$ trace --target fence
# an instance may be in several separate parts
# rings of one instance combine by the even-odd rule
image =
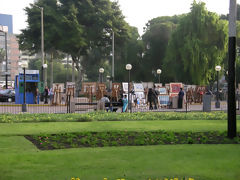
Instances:
[[[44,102],[40,102],[40,104],[27,104],[27,113],[80,113],[93,112],[99,110],[104,110],[108,111],[111,110],[109,102],[105,105],[101,105],[100,101],[89,102],[88,98],[80,97],[72,99],[68,95],[65,100],[58,104],[51,104],[49,101],[48,104],[44,104]],[[182,109],[177,109],[177,99],[176,99],[170,103],[166,97],[161,97],[155,108],[154,103],[152,103],[153,109],[150,109],[149,103],[144,102],[146,101],[141,101],[138,103],[134,103],[136,102],[131,103],[131,107],[128,108],[128,111],[133,112],[147,112],[151,111],[155,112],[176,111],[180,112],[191,111],[203,111],[203,104],[197,103],[191,103],[193,104],[188,103],[186,107],[185,101]],[[22,113],[22,104],[16,104],[13,102],[0,102],[0,114],[4,113],[8,113],[15,114]],[[212,98],[211,105],[211,111],[220,110],[227,111],[227,101],[221,101],[220,108],[215,108],[215,104],[216,100]],[[113,106],[113,112],[122,112],[122,104],[118,102],[112,102]],[[236,102],[236,108],[239,109],[240,104],[239,97],[240,96],[236,96],[237,101]]]

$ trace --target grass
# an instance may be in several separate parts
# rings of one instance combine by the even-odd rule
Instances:
[[[131,131],[149,131],[160,130],[180,132],[185,131],[203,132],[208,131],[227,131],[227,120],[213,120],[215,121],[207,120],[193,120],[195,121],[187,120],[165,120],[163,121],[159,120],[157,121],[117,121],[111,122],[113,121],[97,122],[50,122],[28,123],[0,123],[0,135],[21,135],[42,134],[46,133],[48,134],[57,133],[87,131],[107,131],[105,130],[112,131],[122,131],[126,130]],[[237,123],[238,130],[240,130],[240,123]]]
[[[50,151],[39,151],[29,142],[22,137],[11,136],[13,137],[0,137],[0,168],[1,180],[9,179],[28,180],[32,179],[39,180],[50,180],[54,179],[63,180],[69,180],[73,177],[78,177],[84,180],[101,180],[105,177],[112,180],[119,178],[124,178],[130,180],[147,180],[149,177],[153,179],[167,177],[191,177],[202,180],[221,180],[232,179],[237,180],[240,176],[240,159],[239,155],[240,149],[240,145],[175,145],[128,147],[87,148],[79,149],[58,150]]]
[[[75,122],[60,122],[16,123],[0,123],[0,180],[10,179],[27,180],[33,179],[36,180],[69,180],[73,177],[78,177],[82,180],[103,180],[103,178],[108,178],[108,180],[115,180],[119,178],[124,178],[127,180],[148,180],[149,177],[152,180],[177,177],[191,177],[195,180],[221,180],[232,179],[236,180],[240,179],[240,145],[173,145],[118,147],[67,149],[48,151],[40,151],[31,143],[24,138],[23,135],[39,134],[48,133],[46,134],[72,132],[105,131],[121,131],[125,130],[138,131],[147,131],[162,130],[179,132],[190,131],[196,132],[205,131],[227,131],[227,120],[166,120],[162,121],[160,120],[150,121],[143,120],[141,121],[135,121]],[[238,119],[238,130],[240,130],[239,121]]]

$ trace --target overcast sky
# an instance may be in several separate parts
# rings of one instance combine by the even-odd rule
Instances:
[[[188,13],[190,11],[190,7],[193,0],[119,0],[120,7],[123,13],[126,18],[126,21],[132,26],[138,27],[139,33],[142,34],[143,28],[147,22],[153,18],[161,16],[169,16],[176,15],[184,13]],[[33,0],[0,0],[0,13],[13,15],[13,33],[19,33],[21,28],[23,30],[26,26],[26,17],[25,13],[23,9],[27,6],[29,6],[29,3],[33,3]],[[229,0],[202,0],[202,2],[205,2],[208,10],[220,14],[227,14],[229,10]],[[237,0],[239,4],[240,0]]]

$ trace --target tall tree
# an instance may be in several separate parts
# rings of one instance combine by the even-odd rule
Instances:
[[[168,43],[171,37],[172,32],[175,30],[176,26],[179,21],[181,17],[182,16],[164,16],[162,17],[155,18],[147,22],[145,29],[145,32],[142,37],[143,42],[145,47],[143,59],[141,65],[141,69],[143,73],[144,71],[144,81],[151,81],[155,78],[156,81],[157,77],[156,71],[158,68],[162,69],[163,64],[163,60],[165,56]]]
[[[168,76],[176,81],[181,81],[185,83],[194,84],[207,84],[214,78],[216,73],[215,68],[216,65],[223,65],[223,60],[226,54],[227,48],[227,26],[226,21],[220,20],[218,14],[213,13],[206,10],[205,3],[201,2],[197,3],[194,1],[191,8],[191,12],[182,18],[176,30],[173,34],[170,41],[167,51],[166,57],[164,61],[164,69],[168,70]]]

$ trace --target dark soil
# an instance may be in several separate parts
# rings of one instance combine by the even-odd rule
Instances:
[[[116,146],[137,146],[154,145],[177,144],[240,144],[240,133],[236,138],[232,139],[227,139],[227,132],[182,132],[180,133],[160,131],[146,132],[132,132],[125,131],[121,132],[93,132],[71,133],[58,134],[46,135],[28,135],[24,137],[33,143],[33,144],[41,150],[48,150],[70,148],[97,147]]]

